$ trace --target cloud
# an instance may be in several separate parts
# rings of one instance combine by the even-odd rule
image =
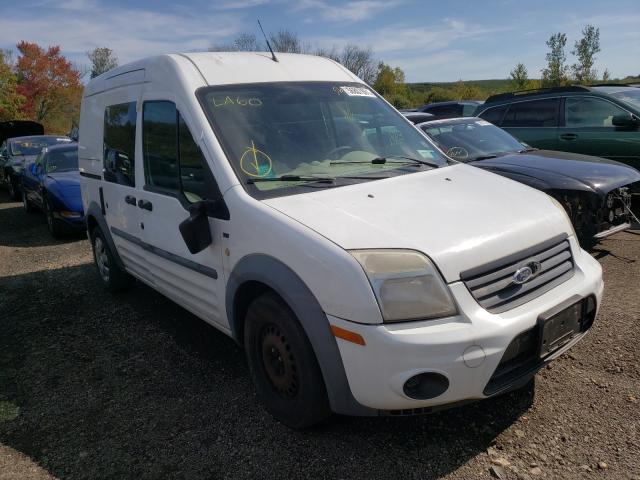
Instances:
[[[161,12],[136,8],[97,5],[93,0],[67,0],[48,9],[47,15],[33,15],[33,9],[16,9],[4,13],[3,26],[0,30],[0,46],[12,46],[22,39],[44,45],[59,44],[68,58],[77,63],[87,63],[85,52],[99,46],[107,46],[115,51],[121,64],[150,55],[180,51],[206,50],[211,44],[237,34],[243,24],[235,14],[224,12],[203,12],[201,8],[195,14],[185,9]]]
[[[402,0],[390,0],[386,1],[378,0],[358,0],[346,2],[338,5],[331,5],[323,0],[299,0],[293,7],[293,11],[313,10],[313,17],[308,17],[306,21],[314,21],[321,20],[334,23],[352,23],[372,18],[380,12],[397,7],[404,1]]]

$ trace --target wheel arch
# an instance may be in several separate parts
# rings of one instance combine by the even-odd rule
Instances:
[[[119,255],[119,254],[112,237],[107,223],[100,206],[96,202],[91,201],[87,209],[85,215],[85,219],[87,226],[87,233],[93,245],[93,233],[96,228],[100,228],[101,233],[102,232],[106,242],[113,253],[114,258],[118,265],[123,271],[126,270],[123,262]]]
[[[291,308],[301,325],[311,344],[323,377],[332,410],[337,413],[356,415],[376,415],[377,411],[359,404],[352,395],[336,340],[331,332],[329,322],[319,302],[305,283],[291,268],[276,258],[263,254],[252,254],[243,258],[235,265],[228,279],[225,298],[227,314],[233,337],[239,344],[243,345],[244,322],[248,305],[252,300],[266,291],[273,291]]]

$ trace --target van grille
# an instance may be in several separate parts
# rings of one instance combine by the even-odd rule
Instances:
[[[571,278],[574,273],[574,263],[569,243],[566,236],[555,238],[522,252],[517,253],[486,265],[475,268],[461,273],[461,278],[473,296],[483,308],[492,313],[500,313],[516,307],[534,299]],[[538,268],[533,277],[528,281],[522,284],[516,284],[513,279],[514,274],[517,270],[527,265],[532,265]]]

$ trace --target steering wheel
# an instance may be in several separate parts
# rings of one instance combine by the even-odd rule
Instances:
[[[465,148],[458,146],[453,146],[455,147],[450,147],[446,152],[447,155],[453,158],[458,159],[464,159],[468,158],[469,154],[469,153]]]
[[[339,159],[338,158],[337,154],[338,156],[339,153],[344,151],[345,154],[351,151],[355,150],[353,147],[345,145],[346,146],[340,146],[333,149],[328,153],[329,158],[335,160]]]

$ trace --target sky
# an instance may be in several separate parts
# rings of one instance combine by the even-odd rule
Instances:
[[[285,29],[295,32],[311,46],[330,48],[352,43],[372,49],[376,58],[405,71],[407,82],[429,82],[501,78],[507,78],[511,69],[520,61],[527,66],[530,77],[538,77],[545,63],[546,41],[551,34],[564,31],[568,37],[566,53],[570,64],[574,61],[570,52],[584,25],[593,24],[600,29],[601,49],[595,66],[601,74],[606,67],[614,78],[640,74],[640,0],[619,0],[615,2],[596,0],[539,0],[531,1],[501,0],[355,0],[339,2],[327,0],[204,0],[166,2],[150,0],[20,0],[0,0],[0,48],[13,50],[20,40],[35,42],[43,46],[56,45],[77,65],[89,65],[85,52],[99,46],[106,46],[114,50],[121,64],[155,54],[206,50],[210,45],[230,43],[237,34],[245,32],[259,34],[256,19],[260,19],[267,33]]]

